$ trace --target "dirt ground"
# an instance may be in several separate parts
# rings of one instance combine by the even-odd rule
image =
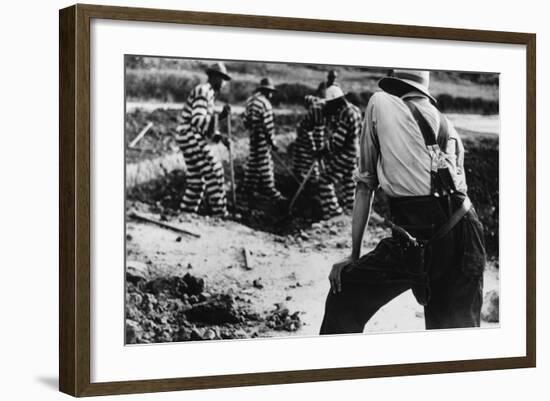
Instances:
[[[127,267],[145,266],[147,278],[170,277],[181,277],[188,273],[205,281],[205,300],[215,294],[229,294],[239,308],[246,309],[247,316],[254,316],[229,325],[225,321],[194,324],[190,325],[197,339],[317,335],[322,319],[325,295],[329,289],[328,275],[332,263],[350,252],[350,216],[342,216],[326,222],[314,223],[311,227],[283,236],[255,230],[236,221],[193,215],[184,215],[169,219],[170,223],[199,234],[200,239],[129,218],[127,225]],[[398,297],[379,311],[366,327],[365,332],[424,330],[423,311],[409,291]],[[288,314],[297,316],[297,326],[274,329],[270,322],[272,310],[287,310]],[[486,269],[484,293],[498,292],[498,270],[492,262]],[[379,239],[390,233],[379,227],[371,227],[363,245],[365,252],[376,244]],[[155,336],[144,338],[139,336],[133,342],[170,341],[178,341],[182,338]],[[145,205],[133,203],[129,206],[133,209],[147,210]],[[249,251],[247,269],[244,262],[243,248]],[[499,324],[483,321],[483,328]],[[148,214],[157,220],[162,217]],[[226,330],[225,335],[220,335],[220,330]]]

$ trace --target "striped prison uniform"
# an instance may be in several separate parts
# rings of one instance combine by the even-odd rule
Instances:
[[[250,132],[249,145],[249,154],[246,166],[243,189],[247,195],[258,194],[277,200],[283,197],[275,187],[274,168],[271,152],[271,148],[274,141],[274,122],[273,111],[271,103],[261,92],[257,91],[250,97],[246,100],[246,108],[244,114],[244,123]]]
[[[315,167],[309,180],[314,181],[319,180],[319,167],[314,155],[322,146],[324,141],[325,127],[325,118],[323,112],[323,103],[320,98],[310,95],[305,96],[306,113],[303,119],[298,126],[296,140],[294,144],[293,159],[293,169],[295,174],[302,179],[305,177],[308,171],[315,161]]]
[[[207,140],[210,134],[214,116],[214,105],[215,91],[208,82],[195,87],[186,100],[181,113],[181,123],[177,128],[176,140],[182,152],[187,169],[186,184],[182,205],[183,210],[189,212],[197,212],[205,191],[207,201],[211,209],[212,214],[223,215],[227,214],[226,205],[226,198],[224,186],[224,174],[222,165],[207,144]]]
[[[335,119],[331,121],[331,129],[332,133],[328,139],[326,146],[328,147],[329,153],[325,160],[325,170],[321,173],[319,191],[323,218],[327,219],[343,212],[342,208],[349,209],[353,208],[355,185],[353,178],[353,173],[356,167],[358,152],[358,139],[361,131],[362,121],[360,109],[349,102],[347,102],[338,113]],[[335,186],[336,183],[341,184],[340,201],[336,195]]]

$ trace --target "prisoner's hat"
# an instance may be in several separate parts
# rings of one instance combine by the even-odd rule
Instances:
[[[224,63],[222,62],[216,62],[212,64],[206,69],[207,74],[216,74],[220,75],[223,79],[227,81],[231,80],[231,77],[228,75],[227,70]]]
[[[325,101],[329,102],[330,101],[345,97],[344,96],[344,93],[340,87],[336,85],[331,85],[326,89],[325,94]]]
[[[261,79],[258,89],[262,89],[272,91],[276,91],[276,89],[274,85],[270,79],[266,77]]]
[[[429,89],[430,75],[429,71],[413,70],[403,70],[395,69],[392,76],[382,78],[378,84],[381,89],[390,94],[400,97],[411,91],[416,90],[426,95],[436,104],[436,99],[430,94]]]

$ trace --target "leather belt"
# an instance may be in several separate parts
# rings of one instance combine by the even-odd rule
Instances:
[[[450,232],[456,225],[468,212],[472,206],[470,199],[466,197],[461,205],[451,216],[439,229],[432,237],[428,242],[430,243],[438,240],[442,238]]]

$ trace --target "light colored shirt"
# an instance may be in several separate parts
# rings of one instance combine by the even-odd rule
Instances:
[[[400,98],[384,92],[377,92],[371,98],[365,111],[364,122],[360,138],[358,167],[354,175],[355,181],[364,183],[368,188],[375,190],[380,186],[389,197],[422,196],[431,195],[431,177],[430,173],[431,159],[422,134],[418,125],[404,101],[410,99],[424,116],[437,135],[441,118],[446,118],[429,101],[427,97],[418,92],[411,92]],[[457,190],[465,194],[467,189],[463,166],[464,150],[461,140],[451,122],[447,119],[449,138],[445,155],[445,159]]]

